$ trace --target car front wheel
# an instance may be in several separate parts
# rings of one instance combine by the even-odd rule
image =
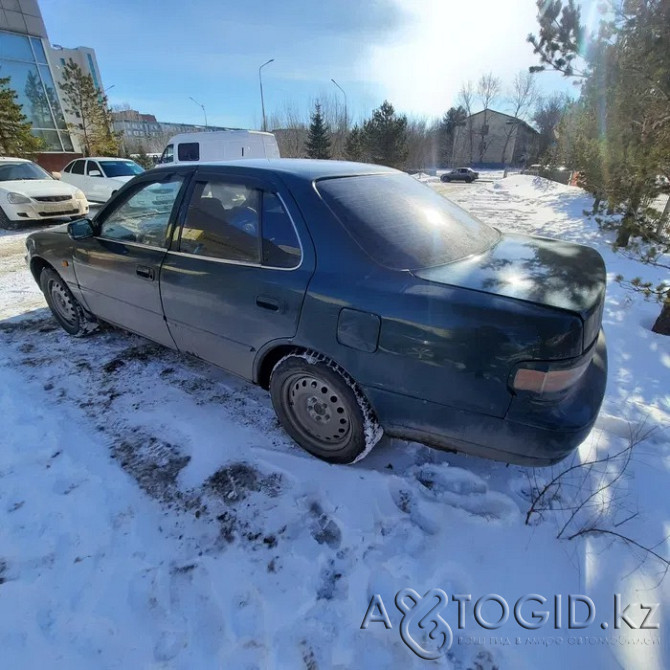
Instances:
[[[308,353],[294,353],[288,355],[278,362],[273,371],[270,381],[270,391],[274,409],[284,429],[300,446],[313,455],[327,462],[340,464],[351,463],[361,459],[372,449],[382,436],[382,431],[369,404],[353,380],[337,365],[321,355]]]
[[[45,267],[40,274],[40,287],[55,318],[64,330],[75,337],[82,337],[96,330],[99,322],[86,313],[71,292],[64,280],[53,270]]]

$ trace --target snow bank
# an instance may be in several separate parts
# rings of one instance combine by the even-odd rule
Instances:
[[[426,668],[399,638],[400,614],[393,600],[399,589],[470,594],[464,631],[456,628],[456,604],[451,601],[443,614],[454,629],[454,646],[438,665],[448,668],[507,668],[621,667],[651,670],[670,667],[667,642],[645,644],[642,638],[664,639],[663,631],[602,630],[598,622],[612,619],[611,600],[618,591],[626,602],[659,602],[662,627],[670,618],[670,579],[658,584],[663,570],[621,543],[594,538],[557,541],[560,510],[550,510],[534,526],[523,525],[530,485],[552,474],[431,450],[416,444],[385,439],[357,466],[326,466],[295,447],[277,425],[266,393],[218,370],[119,331],[106,330],[84,341],[70,338],[56,327],[22,261],[24,233],[0,235],[0,578],[0,619],[3,668],[53,667],[288,668]],[[655,544],[667,536],[670,451],[667,428],[670,421],[670,341],[648,329],[659,308],[611,281],[616,273],[659,279],[661,274],[611,250],[609,237],[581,213],[591,202],[580,190],[521,175],[500,179],[491,175],[473,185],[433,185],[484,220],[509,231],[552,236],[597,247],[605,258],[610,279],[604,317],[611,361],[606,401],[595,431],[579,450],[581,455],[612,453],[626,444],[631,430],[658,429],[639,448],[621,485],[619,504],[639,511],[626,530],[642,543]],[[531,592],[545,595],[584,593],[598,605],[597,622],[587,631],[521,630],[510,620],[495,632],[473,625],[474,600],[488,593],[499,593],[510,603]],[[361,623],[373,594],[383,597],[393,628],[377,623],[361,631]],[[667,555],[667,541],[655,549]]]

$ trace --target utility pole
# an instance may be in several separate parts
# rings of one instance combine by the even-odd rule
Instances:
[[[204,115],[205,125],[205,129],[208,129],[208,124],[206,112],[204,104],[201,103],[196,100],[192,97],[189,96],[190,101],[191,100],[196,104],[201,107],[202,110]]]
[[[342,87],[331,77],[331,82],[341,91],[344,97],[344,127],[345,131],[348,130],[348,114],[347,97],[346,93]]]
[[[262,128],[263,131],[267,131],[267,127],[265,110],[264,101],[263,89],[262,76],[262,69],[266,66],[273,62],[274,62],[274,58],[270,59],[261,65],[258,69],[260,90],[262,110],[263,127]]]

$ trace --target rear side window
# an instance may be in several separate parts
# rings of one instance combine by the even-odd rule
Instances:
[[[258,263],[260,250],[259,236],[260,222],[259,216],[261,191],[246,186],[218,179],[196,182],[181,235],[180,244],[180,251],[196,255],[227,260]]]
[[[198,161],[200,157],[199,148],[199,143],[195,142],[190,143],[180,143],[178,146],[178,161]]]
[[[78,174],[83,175],[84,173],[85,160],[78,160],[73,163],[73,164],[71,168],[71,173],[74,174]]]
[[[74,164],[70,163],[63,169],[63,171],[69,173],[71,170],[73,165]]]
[[[301,256],[300,245],[293,224],[280,199],[276,194],[264,191],[263,196],[262,221],[262,261],[263,265],[279,268],[295,268],[300,264]]]
[[[399,174],[365,175],[320,180],[316,186],[323,199],[351,236],[368,255],[380,264],[393,269],[417,269],[439,265],[482,252],[491,247],[499,239],[499,233],[409,175]]]

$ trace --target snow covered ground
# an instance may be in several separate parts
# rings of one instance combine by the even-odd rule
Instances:
[[[536,471],[435,451],[413,443],[384,440],[367,459],[351,467],[325,465],[296,448],[277,425],[267,394],[216,369],[120,331],[106,330],[86,339],[71,339],[55,325],[23,262],[25,232],[0,232],[0,621],[2,668],[418,668],[427,665],[400,639],[402,613],[393,601],[400,589],[471,595],[461,630],[454,600],[440,613],[454,633],[451,649],[432,664],[457,670],[599,668],[670,668],[670,583],[660,562],[609,535],[555,539],[567,516],[560,508],[612,478],[614,463],[589,476],[570,479],[548,507],[525,524],[530,486],[547,481],[562,467]],[[604,319],[611,362],[607,396],[597,427],[579,451],[582,460],[624,449],[632,434],[642,438],[623,477],[596,496],[598,526],[616,529],[667,557],[670,528],[670,340],[649,331],[660,308],[610,281]],[[434,188],[504,230],[558,237],[595,246],[606,260],[611,281],[618,274],[661,281],[662,274],[610,249],[608,237],[581,213],[591,205],[581,190],[530,177],[493,174],[475,184],[434,184]],[[533,608],[553,615],[539,630],[524,630],[512,617],[498,629],[488,630],[474,622],[474,602],[494,592],[511,605],[525,594],[542,594],[549,603],[525,605],[526,619]],[[589,628],[568,630],[567,595],[581,593],[593,599],[597,613]],[[640,630],[614,629],[613,598],[617,592],[637,625],[645,616],[636,604],[659,604],[648,621],[660,627]],[[372,595],[380,594],[393,628],[374,621],[361,628]],[[562,628],[554,629],[553,602],[562,594]],[[489,602],[481,612],[490,621],[498,620],[501,607]],[[406,634],[420,640],[415,616],[406,615]]]

